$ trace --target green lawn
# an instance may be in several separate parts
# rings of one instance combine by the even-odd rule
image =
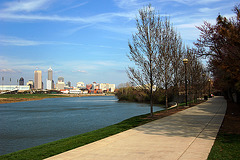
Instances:
[[[240,135],[234,134],[227,134],[219,133],[216,139],[211,151],[209,155],[208,160],[240,160]]]
[[[56,141],[45,144],[31,148],[4,155],[0,156],[0,160],[9,160],[7,159],[16,160],[38,160],[46,158],[66,151],[85,145],[90,143],[107,137],[127,130],[152,121],[151,119],[142,119],[150,115],[148,114],[145,115],[137,116],[123,121],[117,124],[113,125],[97,130],[83,134]]]

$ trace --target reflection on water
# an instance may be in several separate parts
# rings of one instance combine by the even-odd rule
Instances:
[[[61,98],[46,99],[39,101],[31,101],[15,103],[0,104],[0,155],[31,147],[68,137],[84,133],[111,125],[119,122],[125,119],[138,115],[149,113],[150,109],[148,104],[120,102],[113,96],[105,96],[103,97],[83,97]],[[154,107],[155,111],[163,109],[160,107]]]

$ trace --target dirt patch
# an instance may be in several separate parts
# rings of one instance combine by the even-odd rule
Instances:
[[[45,98],[0,98],[0,104],[9,103],[13,103],[27,101],[41,100]]]
[[[220,132],[230,134],[240,134],[240,104],[232,103],[234,102],[227,101],[227,109],[222,125],[220,129]]]

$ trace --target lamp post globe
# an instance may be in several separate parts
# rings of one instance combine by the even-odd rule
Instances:
[[[183,63],[186,64],[188,63],[188,59],[183,59]]]
[[[210,92],[211,84],[211,80],[209,78],[208,82],[209,80],[209,98],[211,98],[211,90]]]

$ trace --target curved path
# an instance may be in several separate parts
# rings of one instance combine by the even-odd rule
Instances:
[[[71,160],[96,160],[94,159],[103,160],[132,160],[136,159],[163,160],[205,160],[208,156],[224,117],[227,105],[223,97],[215,97],[201,104],[169,116],[132,129],[104,139],[60,154],[47,159],[50,160]]]

